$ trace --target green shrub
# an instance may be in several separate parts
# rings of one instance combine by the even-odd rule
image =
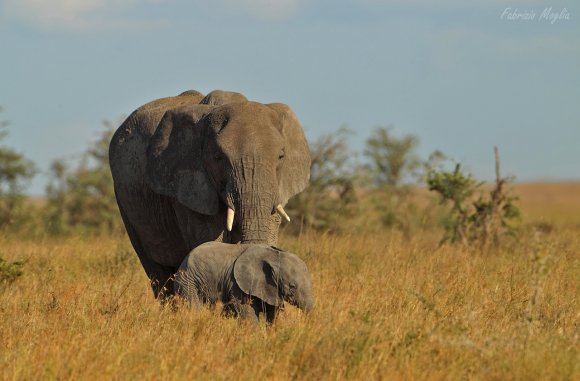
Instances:
[[[2,258],[0,256],[0,287],[3,287],[13,282],[20,277],[23,273],[22,268],[24,264],[24,261],[7,262]]]
[[[474,195],[484,183],[476,180],[469,174],[462,171],[458,162],[453,171],[447,171],[441,166],[441,162],[446,159],[439,153],[431,160],[432,164],[428,167],[426,180],[429,190],[437,192],[440,196],[442,203],[451,205],[447,218],[443,222],[445,233],[441,242],[458,242],[467,245],[473,242],[478,242],[482,248],[490,244],[498,245],[503,236],[510,235],[515,232],[514,223],[520,216],[520,212],[515,203],[518,199],[506,190],[506,185],[513,179],[507,178],[502,178],[499,173],[499,153],[495,147],[496,159],[496,181],[492,189],[486,197],[481,191],[474,201]]]
[[[26,183],[33,177],[36,172],[34,164],[12,148],[4,145],[0,145],[0,229],[10,228],[15,229],[19,228],[28,221],[29,214],[23,193]],[[6,128],[8,123],[4,121],[0,121],[0,142],[6,137],[7,133]]]
[[[292,221],[287,230],[293,233],[298,233],[304,230],[332,231],[336,232],[344,229],[348,226],[343,223],[344,219],[356,215],[357,197],[355,190],[355,175],[346,144],[346,138],[349,132],[346,128],[341,128],[337,133],[322,136],[310,145],[311,157],[311,171],[309,187],[289,201],[287,208]]]
[[[76,167],[72,167],[62,160],[56,160],[52,163],[50,171],[51,180],[46,190],[47,196],[47,204],[44,211],[44,217],[49,234],[56,235],[77,232],[96,234],[101,233],[110,233],[121,230],[121,221],[114,194],[113,181],[108,162],[108,147],[115,128],[110,124],[105,122],[106,128],[100,137],[83,155],[80,162]]]

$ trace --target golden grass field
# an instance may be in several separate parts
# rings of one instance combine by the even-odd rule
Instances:
[[[523,184],[516,187],[529,229],[525,229],[519,242],[491,252],[438,245],[440,235],[436,232],[417,234],[407,241],[399,233],[326,235],[306,234],[299,237],[281,236],[280,246],[301,255],[310,267],[317,298],[316,310],[307,317],[289,306],[272,327],[250,325],[220,317],[219,309],[195,311],[163,309],[154,301],[146,277],[126,237],[26,241],[6,236],[0,237],[0,256],[9,261],[26,260],[21,278],[0,288],[0,380],[198,380],[230,379],[319,380],[580,380],[580,183],[563,184]],[[553,228],[533,229],[534,224]]]

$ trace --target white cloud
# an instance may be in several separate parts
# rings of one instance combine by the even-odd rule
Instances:
[[[70,30],[93,30],[144,27],[154,25],[164,25],[163,20],[136,20],[130,16],[130,11],[134,10],[139,7],[152,6],[161,6],[168,0],[3,0],[0,4],[3,19],[49,30],[61,29]],[[296,14],[300,8],[302,0],[210,0],[209,9],[219,12],[224,11],[243,15],[260,20],[273,21],[288,19]],[[187,6],[197,8],[203,0],[192,0]]]
[[[4,17],[13,20],[45,29],[98,29],[115,23],[115,17],[110,17],[133,7],[137,4],[137,0],[4,0],[2,9]]]

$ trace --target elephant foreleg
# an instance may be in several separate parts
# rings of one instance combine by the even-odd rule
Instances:
[[[150,257],[149,253],[134,225],[130,221],[123,207],[118,194],[117,189],[115,189],[115,194],[119,207],[120,212],[125,226],[131,242],[150,281],[154,294],[155,298],[164,303],[166,299],[174,294],[173,287],[173,277],[178,268],[164,266],[154,262]]]
[[[177,270],[176,268],[164,266],[158,264],[140,255],[139,257],[145,271],[149,279],[155,298],[164,303],[174,295],[174,275]]]
[[[273,324],[273,323],[277,316],[279,311],[279,307],[274,306],[267,304],[266,305],[265,314],[266,316],[266,320],[268,324]]]
[[[246,320],[252,323],[257,324],[259,320],[259,310],[252,304],[242,304],[242,308],[241,310],[240,317],[244,320]]]
[[[173,285],[174,293],[179,296],[185,301],[186,301],[189,308],[195,308],[197,309],[202,307],[204,301],[199,289],[196,285],[195,280],[191,278],[191,273],[187,271],[178,271],[175,276],[176,280],[175,278]],[[210,303],[210,307],[214,307],[216,303]]]
[[[234,300],[224,305],[223,309],[222,314],[227,317],[231,317],[240,318],[244,320],[247,320],[253,323],[258,323],[258,313],[251,304],[242,303],[238,300]]]

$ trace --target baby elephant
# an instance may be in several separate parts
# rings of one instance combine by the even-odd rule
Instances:
[[[192,305],[198,306],[203,303],[213,306],[219,299],[224,305],[223,313],[227,316],[237,316],[257,322],[260,314],[264,314],[268,323],[271,324],[285,301],[307,312],[311,310],[314,304],[310,275],[305,264],[298,256],[267,245],[245,244],[230,244],[215,242],[209,242],[195,248],[183,261],[176,275],[174,285],[176,294],[181,296]]]

